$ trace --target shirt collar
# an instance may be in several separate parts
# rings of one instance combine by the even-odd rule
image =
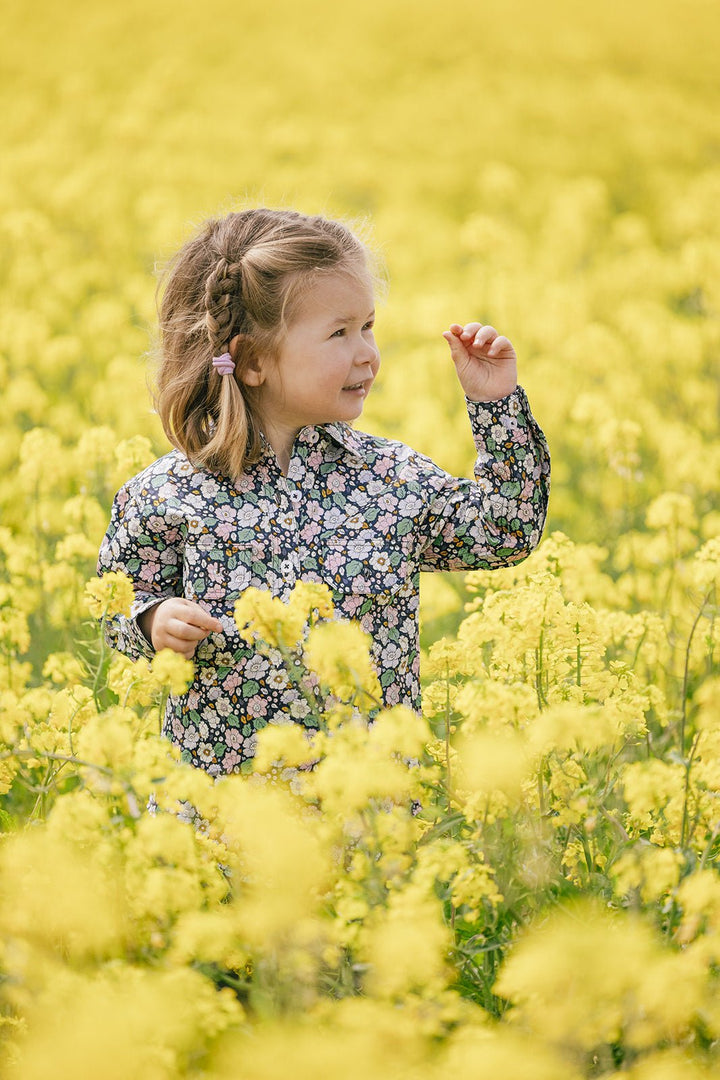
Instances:
[[[361,441],[357,432],[346,423],[338,421],[319,425],[320,430],[322,430],[328,435],[347,452],[358,460],[362,460],[363,458]]]
[[[338,421],[317,425],[315,429],[318,433],[327,435],[340,447],[347,453],[359,461],[364,460],[361,441],[357,433],[345,422]],[[266,454],[275,454],[264,432],[260,431],[260,439]],[[311,430],[307,428],[302,430]]]

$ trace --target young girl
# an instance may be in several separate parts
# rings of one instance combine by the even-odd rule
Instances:
[[[539,542],[546,514],[550,470],[547,443],[516,380],[516,355],[511,343],[488,324],[453,324],[444,334],[463,390],[477,452],[474,480],[455,478],[404,444],[354,430],[381,362],[374,338],[374,293],[369,250],[341,223],[294,212],[252,209],[211,221],[176,255],[167,275],[159,313],[163,347],[155,401],[166,433],[175,448],[125,484],[114,500],[111,522],[100,551],[98,572],[122,569],[136,584],[132,617],[117,616],[108,622],[108,642],[134,659],[167,647],[195,660],[195,679],[186,694],[169,697],[163,732],[181,747],[183,758],[215,775],[249,768],[258,728],[272,722],[312,722],[307,705],[279,662],[276,666],[240,638],[232,616],[235,602],[249,585],[285,599],[298,580],[325,582],[332,590],[338,616],[357,619],[370,636],[385,703],[420,708],[418,627],[419,571],[494,568],[522,561]]]

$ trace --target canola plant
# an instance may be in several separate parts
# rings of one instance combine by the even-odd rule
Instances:
[[[3,36],[0,375],[0,1066],[7,1077],[207,1078],[339,1075],[429,1079],[449,1075],[682,1080],[715,1076],[720,1058],[720,904],[719,441],[720,265],[717,10],[704,1],[581,8],[566,0],[423,3],[185,4],[27,6],[11,2]],[[472,441],[441,333],[452,320],[478,317],[512,339],[532,406],[550,441],[554,467],[547,536],[525,563],[505,570],[423,578],[423,716],[387,709],[369,726],[364,718],[378,691],[362,634],[351,623],[324,634],[331,599],[301,586],[286,607],[250,590],[235,615],[242,633],[314,675],[323,705],[312,742],[293,724],[262,729],[253,774],[216,781],[180,762],[158,733],[165,695],[187,685],[190,663],[170,652],[136,664],[107,652],[97,622],[128,607],[132,589],[122,575],[95,579],[93,568],[115,490],[167,447],[145,386],[153,339],[155,268],[204,216],[250,203],[293,206],[361,221],[386,263],[390,287],[377,316],[383,367],[359,426],[405,440],[457,474],[472,467]]]

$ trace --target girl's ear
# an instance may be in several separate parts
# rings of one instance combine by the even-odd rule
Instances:
[[[229,344],[229,350],[235,362],[237,375],[241,382],[249,386],[260,386],[265,380],[264,364],[253,346],[251,338],[247,335],[239,334],[232,338]]]

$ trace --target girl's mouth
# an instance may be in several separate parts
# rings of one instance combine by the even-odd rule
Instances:
[[[366,395],[367,391],[367,386],[365,380],[360,382],[343,387],[343,392],[361,392]]]

